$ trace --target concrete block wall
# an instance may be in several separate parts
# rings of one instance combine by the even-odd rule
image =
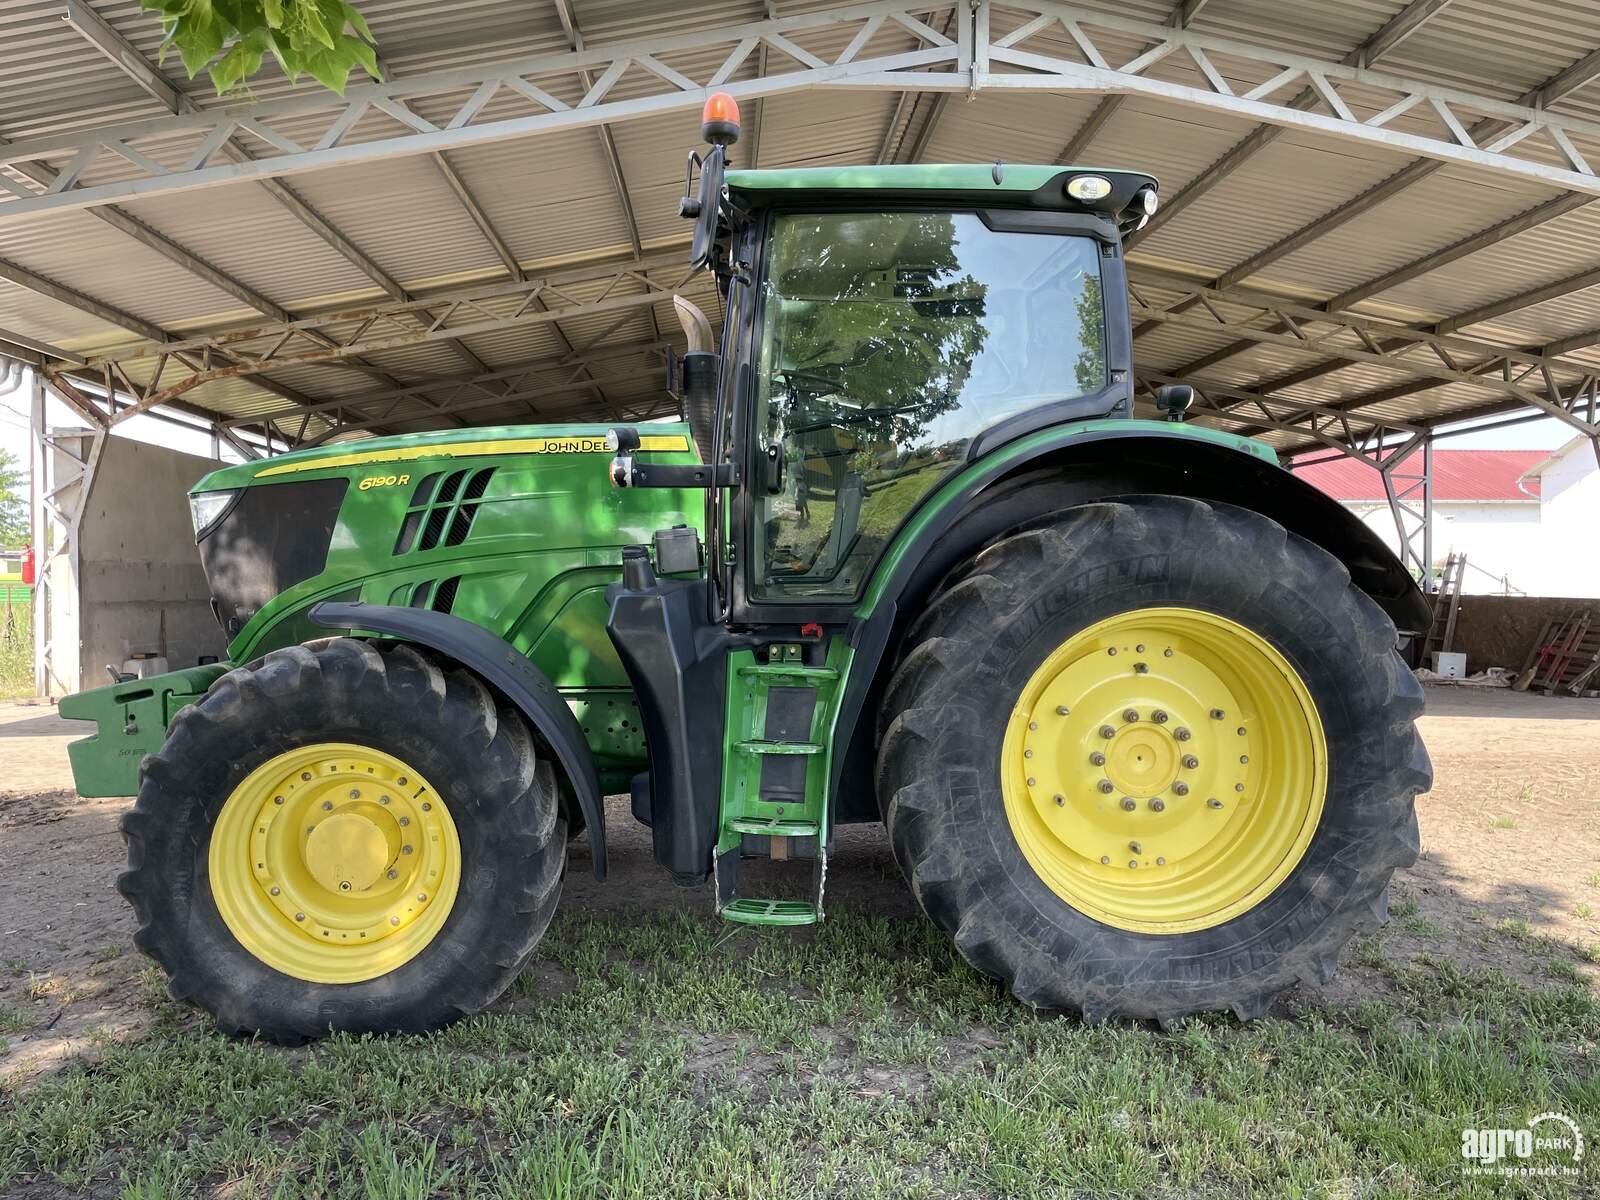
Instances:
[[[1520,670],[1548,620],[1562,620],[1576,610],[1592,609],[1594,622],[1600,625],[1600,599],[1462,595],[1460,600],[1453,649],[1468,654],[1468,672],[1475,673],[1491,666],[1509,667],[1514,671]]]
[[[108,438],[88,499],[80,529],[78,597],[80,688],[99,687],[109,682],[105,664],[121,664],[130,651],[159,652],[164,636],[166,656],[172,669],[195,665],[201,655],[224,655],[227,642],[209,607],[209,593],[195,546],[187,492],[197,480],[220,465],[213,460],[119,437]]]

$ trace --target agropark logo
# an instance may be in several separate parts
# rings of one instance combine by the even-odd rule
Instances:
[[[1577,1123],[1565,1114],[1551,1111],[1532,1116],[1524,1128],[1464,1128],[1461,1137],[1461,1155],[1467,1161],[1462,1169],[1465,1174],[1517,1177],[1545,1177],[1577,1176],[1584,1153],[1584,1137]]]

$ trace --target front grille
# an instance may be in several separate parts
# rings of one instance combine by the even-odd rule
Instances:
[[[406,518],[396,542],[394,553],[399,556],[414,550],[419,552],[459,545],[469,536],[481,500],[494,473],[493,466],[474,471],[466,469],[428,475],[420,481],[413,495]]]
[[[276,595],[323,572],[348,481],[340,478],[248,487],[197,544],[213,599],[213,608],[228,637],[235,636],[255,613]]]

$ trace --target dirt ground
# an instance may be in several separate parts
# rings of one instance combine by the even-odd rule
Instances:
[[[1600,984],[1600,700],[1552,699],[1500,690],[1430,686],[1423,731],[1435,768],[1435,790],[1419,800],[1422,858],[1398,877],[1385,953],[1403,955],[1411,940],[1435,954],[1525,977],[1537,970],[1538,949],[1549,938],[1588,950],[1581,972]],[[99,1038],[134,1034],[152,1021],[152,998],[161,986],[159,975],[132,947],[133,915],[113,887],[124,856],[116,820],[130,800],[82,800],[73,793],[65,746],[82,731],[49,708],[0,704],[0,948],[0,1077],[34,1076],[93,1049]],[[651,861],[647,831],[632,821],[623,798],[613,798],[609,814],[611,881],[596,885],[582,841],[574,845],[562,907],[595,911],[671,907],[709,913],[709,890],[676,888]],[[917,916],[880,826],[842,829],[829,874],[833,901],[891,916]],[[1323,997],[1334,1004],[1380,999],[1385,979],[1362,965],[1356,946]]]

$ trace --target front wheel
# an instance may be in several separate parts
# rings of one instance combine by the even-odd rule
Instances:
[[[520,716],[465,670],[446,670],[405,645],[381,651],[364,641],[337,639],[320,645],[289,647],[221,678],[202,701],[179,713],[161,750],[145,761],[137,804],[123,819],[130,864],[118,885],[138,914],[137,945],[166,968],[173,996],[207,1008],[222,1029],[291,1043],[331,1032],[422,1032],[477,1010],[499,995],[525,963],[554,912],[565,862],[565,836],[556,779]]]
[[[1389,877],[1418,853],[1413,797],[1432,777],[1415,725],[1422,692],[1395,652],[1395,628],[1332,556],[1255,512],[1172,497],[1143,497],[1066,509],[996,543],[962,569],[917,623],[888,690],[877,781],[894,850],[918,900],[974,966],[1005,981],[1032,1006],[1167,1021],[1212,1008],[1258,1016],[1284,986],[1331,977],[1338,951],[1359,927],[1381,921]]]

